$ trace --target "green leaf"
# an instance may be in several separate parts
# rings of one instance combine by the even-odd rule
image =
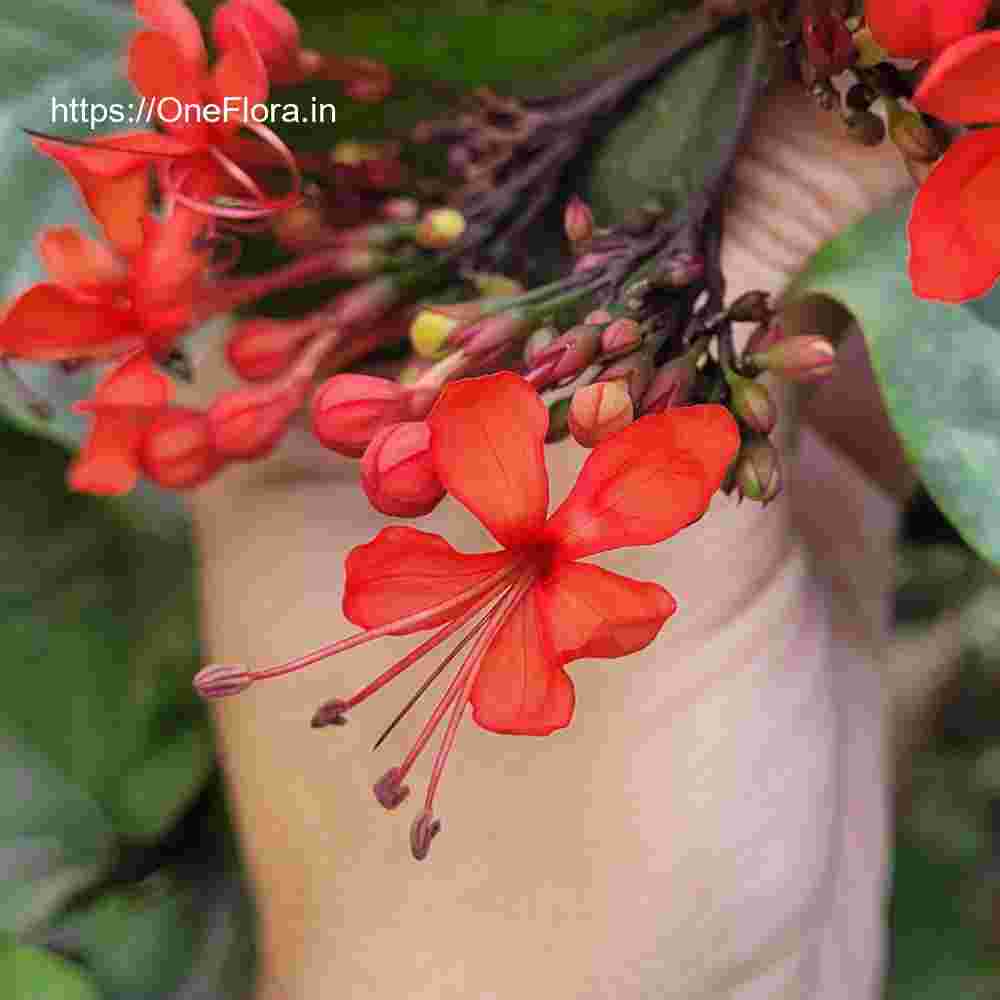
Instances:
[[[8,943],[0,945],[0,994],[12,1000],[101,1000],[101,993],[88,975],[76,965],[44,949],[30,946]]]
[[[1000,564],[1000,356],[1000,334],[968,309],[920,300],[912,295],[906,271],[906,222],[908,205],[895,204],[871,215],[827,245],[815,256],[789,296],[789,300],[809,294],[823,294],[841,302],[856,318],[868,342],[874,367],[892,420],[932,497],[966,541],[987,559]]]
[[[64,485],[65,453],[58,447],[0,427],[0,449],[6,454],[0,475],[6,510],[0,529],[5,558],[0,569],[0,638],[9,667],[0,714],[0,729],[27,754],[40,755],[61,778],[99,806],[117,835],[142,838],[156,835],[169,824],[205,780],[212,758],[204,714],[189,684],[199,658],[189,544],[132,526],[112,503],[67,493]]]
[[[22,128],[28,128],[60,135],[89,136],[86,125],[53,120],[53,102],[84,98],[99,103],[131,100],[131,92],[121,73],[121,48],[127,32],[136,22],[121,5],[92,0],[84,4],[68,4],[62,0],[34,0],[30,3],[6,3],[0,16],[0,196],[4,219],[0,242],[0,300],[18,292],[42,274],[32,244],[41,226],[84,220],[84,214],[66,174],[54,162],[36,152]],[[78,440],[84,423],[69,410],[68,403],[82,394],[87,377],[66,378],[49,367],[23,365],[18,370],[55,405],[53,421],[39,421],[24,410],[4,380],[0,378],[0,412],[6,409],[21,428],[66,441]]]
[[[659,199],[669,211],[678,207],[698,188],[713,168],[737,125],[739,84],[751,46],[750,28],[719,36],[689,56],[640,98],[634,110],[611,132],[597,150],[588,186],[595,211],[603,222],[617,220],[649,199]]]

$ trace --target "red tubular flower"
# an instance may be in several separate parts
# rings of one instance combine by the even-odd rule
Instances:
[[[989,0],[865,0],[865,17],[874,38],[892,56],[920,59],[931,58],[951,44],[974,32],[983,19],[989,6]]]
[[[437,828],[432,803],[461,718],[470,703],[476,723],[493,732],[544,736],[569,724],[575,695],[565,665],[583,657],[620,657],[649,645],[676,607],[672,596],[657,584],[636,581],[577,560],[612,548],[661,542],[702,516],[739,447],[739,431],[727,410],[715,405],[694,406],[642,418],[591,452],[570,495],[551,516],[543,451],[548,411],[524,379],[506,372],[449,384],[428,418],[435,467],[444,488],[479,518],[504,549],[479,555],[460,554],[439,536],[404,527],[389,527],[347,556],[343,613],[364,631],[287,663],[259,671],[228,670],[226,685],[211,684],[218,668],[210,668],[195,681],[205,695],[244,688],[248,681],[283,675],[378,637],[436,629],[429,639],[352,697],[329,702],[318,711],[314,725],[344,722],[343,715],[483,611],[465,639],[470,651],[405,759],[374,786],[380,803],[392,809],[409,794],[404,779],[447,713],[451,713],[433,768],[423,808],[414,824],[411,841],[415,857],[423,857]]]
[[[164,223],[148,215],[144,220],[144,240],[138,252],[125,262],[72,226],[43,230],[38,239],[39,254],[54,280],[33,285],[14,300],[0,323],[0,355],[35,362],[113,358],[140,347],[157,355],[166,350],[194,319],[194,299],[207,263],[208,252],[195,248],[194,239],[199,224],[196,214],[179,209]]]
[[[71,465],[68,475],[69,486],[77,491],[108,495],[126,494],[135,486],[140,474],[140,453],[144,436],[149,426],[167,407],[173,392],[172,381],[156,368],[148,354],[138,351],[108,373],[97,386],[91,398],[75,405],[77,412],[92,414],[93,422],[82,449]]]
[[[972,132],[958,139],[932,170],[914,199],[908,230],[910,247],[909,271],[915,295],[957,303],[985,293],[1000,275],[1000,127]],[[965,123],[1000,123],[1000,31],[983,32],[953,44],[934,62],[913,98],[922,111],[953,121]]]

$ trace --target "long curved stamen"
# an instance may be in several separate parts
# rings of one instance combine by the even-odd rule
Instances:
[[[498,571],[486,579],[455,596],[414,614],[370,630],[363,631],[276,666],[260,671],[250,671],[251,680],[269,679],[291,673],[339,653],[401,630],[417,627],[432,618],[461,606],[466,601],[482,597],[495,589],[499,583],[509,578],[522,568],[522,564],[516,563]]]

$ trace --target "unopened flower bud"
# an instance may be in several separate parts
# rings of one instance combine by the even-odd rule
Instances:
[[[585,447],[593,447],[627,427],[636,418],[632,399],[624,379],[615,379],[610,381],[602,381],[580,388],[574,393],[568,415],[569,429],[575,440]]]
[[[415,860],[422,860],[426,858],[433,838],[438,834],[441,828],[441,823],[429,811],[424,810],[416,818],[411,826],[410,837],[411,853]]]
[[[913,111],[904,111],[894,107],[890,113],[890,138],[905,158],[920,163],[932,163],[944,154],[943,144],[923,119],[920,113]]]
[[[358,374],[346,373],[332,376],[318,388],[313,399],[311,410],[313,433],[324,446],[341,454],[353,457],[360,457],[376,434],[382,427],[408,420],[409,389],[387,379]]]
[[[344,140],[335,144],[329,153],[332,163],[342,166],[354,167],[359,166],[366,161],[378,158],[379,152],[376,146],[354,140]]]
[[[602,356],[609,359],[627,354],[636,349],[643,342],[639,324],[635,320],[625,317],[621,317],[608,325],[601,334],[600,347]]]
[[[574,194],[570,199],[566,206],[564,213],[564,227],[568,240],[574,247],[579,246],[587,242],[592,238],[594,230],[594,220],[592,212],[588,205],[580,198]]]
[[[216,451],[207,415],[203,412],[185,407],[172,407],[156,417],[144,433],[140,450],[140,463],[147,478],[163,487],[171,489],[186,489],[200,485],[212,477],[222,467],[222,458]]]
[[[648,352],[636,351],[623,357],[604,368],[600,375],[600,381],[620,380],[624,382],[637,412],[654,376],[655,368],[653,360]]]
[[[232,368],[243,378],[249,381],[268,380],[276,377],[288,369],[296,359],[304,342],[317,332],[317,325],[313,323],[260,317],[247,320],[236,324],[228,335],[225,348],[226,357]]]
[[[336,698],[325,702],[317,708],[312,717],[310,723],[311,728],[322,728],[333,725],[342,726],[347,724],[347,719],[344,714],[347,710],[349,704],[342,699]]]
[[[379,213],[384,219],[395,222],[411,222],[416,220],[419,214],[419,205],[417,201],[411,198],[401,197],[388,198],[379,207]]]
[[[756,438],[744,443],[737,459],[735,471],[735,481],[741,497],[757,501],[767,505],[779,495],[782,487],[780,461],[776,449],[766,438]]]
[[[773,313],[770,304],[770,298],[767,292],[756,290],[746,292],[740,296],[729,306],[727,313],[729,320],[733,322],[751,322],[760,323],[768,321]]]
[[[415,240],[418,245],[427,249],[444,249],[453,245],[461,238],[466,228],[465,217],[454,208],[435,208],[426,212],[417,229]]]
[[[304,403],[308,387],[308,380],[294,379],[277,385],[247,386],[221,394],[207,411],[213,442],[218,453],[225,458],[235,460],[251,460],[263,457],[275,448],[287,431],[291,419]]]
[[[399,300],[400,294],[397,284],[392,278],[384,277],[366,282],[341,293],[330,307],[330,322],[347,327],[371,325],[392,309]]]
[[[384,427],[375,434],[365,451],[361,463],[361,480],[363,488],[373,507],[385,514],[396,517],[416,517],[424,515],[434,509],[444,496],[445,490],[438,478],[430,447],[430,429],[426,421],[408,421]]]
[[[267,71],[269,81],[273,84],[288,84],[298,82],[302,75],[298,64],[300,45],[299,25],[289,10],[276,0],[228,0],[215,10],[212,21],[212,38],[218,50],[224,51],[230,48],[237,33],[243,31],[248,33]]]
[[[598,354],[601,341],[601,331],[599,327],[586,325],[579,325],[573,327],[554,339],[548,347],[538,352],[533,365],[534,370],[548,369],[545,375],[545,382],[549,383],[561,381],[579,374]]]
[[[432,359],[441,357],[447,350],[448,339],[451,333],[462,324],[463,320],[441,308],[431,307],[419,310],[410,327],[409,336],[414,349],[420,356]]]
[[[836,364],[836,350],[831,341],[821,335],[797,335],[783,338],[764,351],[750,355],[749,360],[755,367],[794,382],[809,382],[824,379],[834,372]]]
[[[470,356],[480,358],[492,357],[500,350],[510,347],[527,336],[536,324],[525,309],[511,308],[503,312],[488,316],[468,326],[464,326],[454,331],[449,340],[453,346],[460,347]]]
[[[642,399],[640,411],[644,414],[655,413],[670,408],[685,405],[691,398],[698,374],[697,363],[697,355],[693,352],[689,352],[666,363],[656,372]]]
[[[650,278],[651,283],[657,287],[678,289],[687,287],[701,279],[705,270],[705,261],[701,255],[685,251],[676,251],[667,256],[663,262],[659,263]]]
[[[245,690],[252,684],[254,679],[251,673],[239,666],[214,664],[201,669],[195,676],[193,683],[199,695],[205,699],[216,700],[238,694]]]
[[[766,388],[755,380],[741,376],[726,368],[725,377],[730,389],[732,410],[745,424],[760,434],[767,435],[773,430],[777,420],[777,408]]]
[[[271,231],[278,242],[288,250],[299,250],[311,247],[322,241],[331,232],[324,219],[322,209],[316,204],[303,200],[289,209],[275,214],[270,221]]]
[[[857,54],[851,34],[843,20],[829,13],[816,15],[807,15],[803,20],[803,38],[809,61],[818,76],[824,78],[837,75],[850,67],[856,58]]]
[[[609,323],[613,320],[612,314],[605,308],[593,310],[586,315],[584,319],[585,323],[591,325],[601,325]]]
[[[878,115],[870,111],[856,111],[847,115],[844,120],[847,133],[850,138],[861,145],[873,147],[878,145],[885,139],[886,129],[883,119]]]

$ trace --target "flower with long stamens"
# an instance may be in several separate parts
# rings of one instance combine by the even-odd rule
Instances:
[[[410,835],[414,856],[423,858],[439,825],[433,814],[434,798],[459,725],[468,705],[478,725],[496,733],[547,735],[569,724],[574,710],[574,689],[564,666],[583,657],[620,657],[648,646],[675,608],[674,598],[658,584],[637,581],[580,561],[587,556],[623,546],[653,544],[669,537],[702,516],[739,447],[739,433],[733,417],[719,405],[692,406],[644,417],[592,450],[569,497],[548,517],[549,490],[543,452],[549,413],[529,384],[515,374],[504,372],[449,384],[428,417],[432,453],[438,477],[448,492],[477,516],[503,548],[483,554],[460,554],[439,536],[407,527],[389,527],[347,555],[344,615],[364,631],[284,664],[255,671],[223,666],[208,667],[195,678],[199,690],[208,698],[237,693],[256,681],[288,674],[330,656],[380,637],[436,629],[429,638],[352,697],[330,701],[318,711],[313,725],[337,724],[354,707],[481,614],[467,637],[468,652],[409,753],[374,785],[377,800],[390,810],[407,798],[407,774],[450,712],[421,809]]]

